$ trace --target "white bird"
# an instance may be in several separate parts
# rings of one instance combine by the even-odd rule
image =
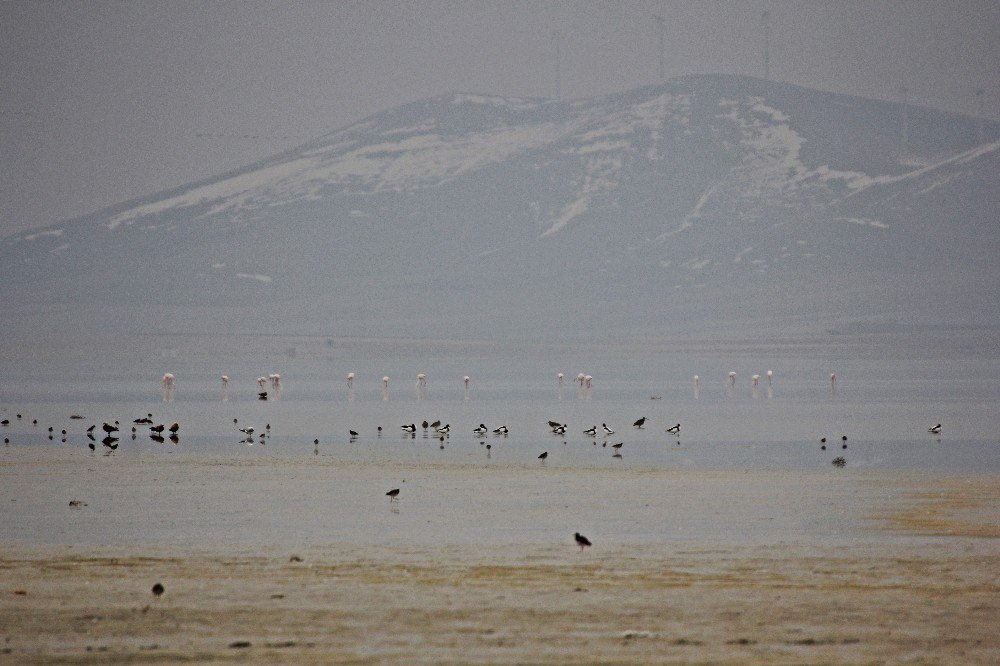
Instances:
[[[164,374],[161,380],[161,386],[165,389],[170,389],[174,388],[175,384],[175,376],[170,372]]]
[[[229,378],[226,374],[221,376],[221,381],[223,388],[227,388],[229,383]]]
[[[759,374],[755,374],[751,376],[752,386],[755,388],[759,386],[759,384],[761,376]]]
[[[928,432],[932,434],[940,434],[942,431],[942,425],[939,423],[934,426],[928,429]]]
[[[736,383],[737,374],[733,371],[732,371],[728,373],[729,385],[732,387],[734,387]]]
[[[679,434],[681,427],[679,423],[674,426],[667,429],[666,430],[667,433],[674,434]]]
[[[401,425],[401,429],[406,432],[410,433],[414,433],[416,430],[416,426],[415,424],[411,424],[407,425],[403,424],[405,425]]]
[[[768,384],[770,387],[772,385],[773,375],[773,371],[769,369],[766,372],[766,373]]]
[[[564,374],[562,373],[558,373],[557,375],[557,379],[559,386],[562,386],[564,381]]]
[[[596,435],[597,431],[597,429],[596,425],[589,429],[584,431],[584,434],[591,436],[592,436]]]
[[[606,423],[602,423],[602,426],[605,433],[609,435],[614,434],[614,431],[607,426]]]
[[[383,388],[388,388],[389,380],[390,379],[387,375],[382,378],[382,382]]]
[[[272,386],[272,388],[276,391],[280,390],[280,374],[276,373],[271,373],[268,377]]]
[[[353,372],[349,372],[346,377],[347,385],[348,389],[352,388],[355,375],[355,373]]]
[[[593,376],[589,375],[584,376],[584,381],[586,388],[590,389],[592,386]]]

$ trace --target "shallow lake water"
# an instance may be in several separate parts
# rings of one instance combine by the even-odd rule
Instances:
[[[772,355],[759,363],[740,353],[658,354],[612,350],[587,365],[549,352],[455,354],[445,346],[430,354],[340,362],[324,352],[269,358],[265,366],[238,360],[208,364],[166,354],[144,364],[116,364],[110,359],[76,364],[70,373],[55,363],[16,367],[0,379],[0,417],[9,419],[0,464],[6,479],[0,494],[0,530],[10,542],[105,545],[140,542],[206,549],[221,543],[243,547],[353,543],[453,544],[539,542],[561,539],[576,530],[623,543],[693,540],[705,542],[860,539],[870,527],[871,509],[894,495],[901,475],[971,475],[1000,472],[1000,400],[995,361],[942,359],[872,361]],[[178,442],[155,442],[135,420],[149,413],[157,424],[180,423]],[[281,372],[281,391],[258,401],[256,376]],[[120,438],[112,449],[102,445],[102,422],[121,422]],[[165,368],[177,374],[177,387],[165,397],[158,380]],[[452,425],[446,438],[420,426],[425,419]],[[509,427],[508,435],[474,435],[478,424]],[[592,389],[582,389],[573,380],[578,371],[594,375]],[[550,433],[548,420],[569,424],[564,437]],[[416,373],[427,373],[426,389],[417,389]],[[401,487],[400,500],[389,501],[384,492]],[[218,376],[225,371],[231,379],[225,394]],[[417,424],[414,435],[401,432],[400,424]],[[938,421],[944,425],[940,436],[926,431]],[[85,430],[94,423],[99,434],[91,441]],[[356,373],[352,390],[345,383],[348,370]],[[78,509],[67,509],[70,499],[87,503]],[[642,430],[631,426],[640,417],[648,418]],[[238,430],[254,427],[251,441]],[[679,436],[665,431],[680,422]],[[602,423],[616,431],[604,436]],[[583,433],[593,425],[598,437]]]

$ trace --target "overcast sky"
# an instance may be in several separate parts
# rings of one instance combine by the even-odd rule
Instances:
[[[557,2],[495,1],[226,2],[222,1],[42,2],[0,2],[0,235],[49,224],[237,167],[398,104],[455,90],[517,96],[555,96],[554,30],[561,31],[562,97],[583,97],[623,90],[658,81],[657,13],[666,18],[666,77],[712,71],[763,76],[761,9],[770,13],[771,78],[833,91],[896,100],[904,80],[913,103],[977,115],[981,105],[973,90],[982,87],[985,116],[1000,118],[1000,3],[995,0],[856,2],[703,1]]]

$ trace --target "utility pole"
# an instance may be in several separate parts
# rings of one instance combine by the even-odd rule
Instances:
[[[769,12],[765,9],[761,15],[761,20],[763,32],[763,59],[764,79],[769,80],[770,78],[769,55]]]
[[[654,15],[654,20],[656,23],[658,31],[658,45],[659,49],[658,54],[658,70],[659,80],[662,84],[665,80],[664,52],[665,34],[665,18],[661,15]]]

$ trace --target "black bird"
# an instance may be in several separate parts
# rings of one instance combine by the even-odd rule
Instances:
[[[558,422],[549,420],[551,421],[548,421],[548,425],[552,428],[557,428],[561,426],[562,424]]]
[[[82,420],[86,417],[80,415],[74,414],[69,417],[69,418],[75,420]]]
[[[427,430],[429,426],[427,419],[422,422],[422,428],[425,430]]]
[[[548,454],[547,450],[546,452],[542,452],[538,457],[538,459],[544,460],[547,459],[548,455]]]
[[[258,399],[262,401],[266,401],[268,399],[268,395],[266,391],[263,391],[258,393]]]
[[[88,433],[91,433],[96,427],[96,425],[91,425],[87,430]]]
[[[441,420],[437,420],[430,424],[431,429],[432,428],[438,428],[441,424]]]
[[[385,493],[390,498],[390,502],[398,498],[400,492],[400,488],[395,488]]]
[[[116,426],[105,422],[103,425],[103,429],[106,433],[110,433],[118,431],[120,429]]]
[[[118,447],[115,443],[119,440],[118,439],[110,436],[106,436],[102,441],[102,444],[105,446],[113,449]]]
[[[96,448],[94,443],[93,441],[88,443],[88,448],[93,451]]]
[[[575,532],[574,536],[576,543],[581,547],[581,551],[588,547],[593,546],[589,539],[578,532]]]
[[[633,426],[637,428],[642,428],[646,420],[646,417],[643,417],[634,422]]]
[[[353,430],[349,430],[349,431],[351,438],[355,438],[358,437],[359,433]]]
[[[176,421],[168,429],[170,433],[175,434],[179,431],[179,425]]]
[[[163,432],[165,428],[164,424],[160,424],[155,426],[150,427],[150,431],[159,434]]]
[[[617,449],[621,449],[623,445],[623,442],[618,442],[620,443],[613,444],[612,447],[613,448],[617,450]]]

